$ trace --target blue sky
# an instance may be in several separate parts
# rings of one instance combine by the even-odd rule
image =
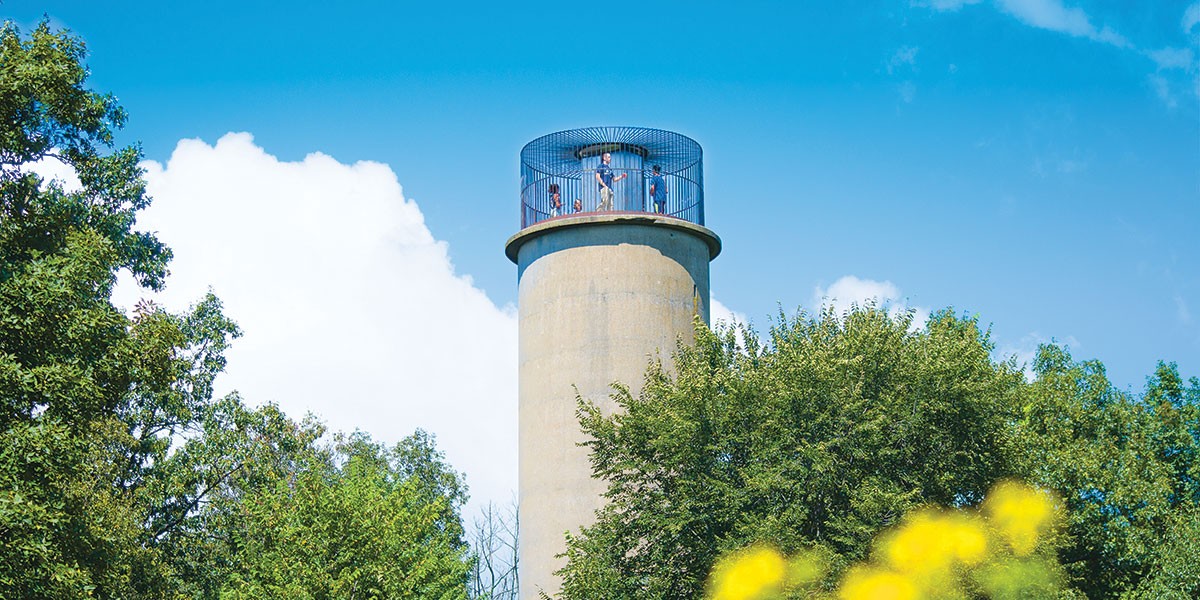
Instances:
[[[27,30],[44,14],[87,40],[94,88],[113,92],[131,114],[121,142],[141,141],[147,157],[169,174],[187,170],[180,140],[201,140],[188,157],[217,170],[221,151],[279,169],[279,180],[236,202],[184,192],[157,192],[158,221],[148,220],[168,244],[185,248],[192,238],[260,262],[257,273],[301,271],[287,245],[328,238],[326,255],[373,267],[361,279],[405,272],[403,251],[384,261],[352,255],[358,222],[407,218],[403,238],[431,252],[448,294],[471,298],[496,339],[509,346],[517,276],[502,247],[518,226],[518,154],[524,143],[551,131],[597,125],[636,125],[674,130],[694,138],[705,148],[706,222],[725,242],[712,266],[713,295],[722,305],[763,329],[782,310],[810,309],[833,291],[844,300],[880,293],[894,305],[930,311],[949,306],[991,324],[998,349],[1026,360],[1037,343],[1054,339],[1068,343],[1076,357],[1101,359],[1117,385],[1138,390],[1159,359],[1177,361],[1186,376],[1200,374],[1200,2],[1033,0],[890,2],[605,3],[211,2],[207,3],[8,1],[0,12]],[[343,190],[373,185],[407,204],[395,215],[387,203],[324,206],[357,218],[299,240],[253,224],[289,209],[287,193],[267,210],[253,203],[299,179],[296,169]],[[408,344],[465,365],[472,331],[407,330],[412,321],[430,321],[419,300],[367,303],[375,288],[347,280],[329,298],[368,316],[386,313],[397,332],[372,353]],[[252,291],[224,281],[223,269],[181,256],[174,275],[190,296],[211,284],[248,331],[246,345],[256,345]],[[339,426],[372,428],[317,400],[296,406],[317,410]],[[197,216],[169,218],[185,205],[218,213],[199,231]],[[420,278],[393,282],[396,297],[426,293]],[[501,354],[507,370],[516,346],[482,349],[478,361]],[[306,275],[315,282],[340,268],[334,259]],[[391,367],[400,382],[414,363],[399,359]],[[292,301],[268,290],[257,295],[286,308]],[[488,378],[485,367],[465,367],[467,378]],[[416,385],[392,391],[437,395]],[[353,356],[351,331],[340,345]]]

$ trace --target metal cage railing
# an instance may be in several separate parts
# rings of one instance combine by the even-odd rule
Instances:
[[[681,134],[657,129],[630,127],[594,127],[556,132],[536,139],[521,150],[521,228],[546,220],[589,213],[610,212],[655,213],[704,226],[702,164],[702,150],[697,142]],[[602,160],[606,155],[611,159],[606,165]]]

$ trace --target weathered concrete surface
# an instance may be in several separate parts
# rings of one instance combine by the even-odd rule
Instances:
[[[622,382],[637,395],[648,363],[656,357],[668,362],[677,339],[692,340],[694,314],[709,322],[709,261],[720,251],[720,240],[708,229],[675,219],[642,215],[611,214],[557,219],[529,227],[511,238],[505,251],[519,266],[519,482],[521,599],[536,599],[540,590],[554,596],[560,583],[553,574],[564,562],[554,557],[565,549],[563,534],[591,523],[595,511],[601,507],[604,484],[591,478],[591,468],[575,414],[575,391],[610,413],[617,407],[609,398],[612,382]]]

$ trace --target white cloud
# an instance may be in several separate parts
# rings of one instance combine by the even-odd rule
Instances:
[[[719,323],[724,323],[728,325],[739,324],[746,324],[746,317],[744,313],[736,312],[732,311],[730,307],[726,306],[711,296],[709,296],[708,305],[709,320],[715,325]]]
[[[1108,27],[1097,28],[1083,10],[1078,8],[1067,8],[1058,0],[996,0],[999,7],[1004,11],[1030,26],[1087,38],[1120,47],[1129,47],[1129,41]]]
[[[997,9],[1030,26],[1046,30],[1089,39],[1143,55],[1155,63],[1158,71],[1169,70],[1182,70],[1193,74],[1187,84],[1196,95],[1200,98],[1200,62],[1191,48],[1164,48],[1157,50],[1145,50],[1137,47],[1120,33],[1108,26],[1098,26],[1082,8],[1066,6],[1062,0],[994,0]],[[1195,2],[1186,9],[1181,20],[1181,26],[1184,32],[1192,35],[1192,41],[1200,41],[1200,30],[1192,34],[1200,23],[1200,2]],[[1170,108],[1175,108],[1178,103],[1167,79],[1159,75],[1150,75],[1150,83],[1157,96]],[[912,6],[922,6],[943,11],[954,11],[967,4],[975,4],[980,0],[912,0]],[[902,98],[907,98],[906,94],[901,90]]]
[[[1071,35],[1087,38],[1120,47],[1130,47],[1129,41],[1112,29],[1107,27],[1096,28],[1086,12],[1079,8],[1069,8],[1063,4],[1061,0],[995,0],[995,4],[1003,11],[1030,26]],[[942,11],[955,11],[968,4],[976,4],[982,0],[914,0],[913,5],[926,7]],[[1185,30],[1188,23],[1185,16]]]
[[[1185,33],[1191,33],[1192,29],[1196,27],[1200,22],[1200,2],[1196,2],[1188,7],[1185,11],[1184,15],[1181,20],[1181,27]]]
[[[902,67],[914,68],[916,57],[920,48],[913,46],[902,46],[889,58],[887,68],[888,73],[891,74]]]
[[[1057,167],[1058,172],[1065,174],[1069,174],[1081,172],[1086,170],[1089,164],[1085,161],[1069,159],[1063,159],[1058,162]]]
[[[812,305],[817,306],[829,306],[839,313],[844,313],[854,306],[860,306],[872,301],[880,303],[893,301],[899,299],[899,289],[889,281],[881,282],[872,280],[860,279],[850,274],[839,279],[827,288],[815,287]]]
[[[172,310],[181,310],[211,287],[246,334],[230,349],[228,371],[218,382],[219,394],[237,388],[251,405],[273,400],[295,419],[312,410],[334,430],[362,429],[391,444],[420,427],[434,433],[450,464],[466,473],[474,507],[487,501],[506,502],[516,488],[516,312],[495,306],[466,276],[456,275],[445,244],[432,235],[416,202],[406,199],[392,169],[377,162],[342,163],[317,152],[298,162],[282,162],[254,144],[251,135],[230,133],[211,146],[199,140],[181,140],[167,164],[146,162],[149,190],[156,200],[139,218],[139,228],[153,231],[176,252],[166,290],[154,299]],[[123,281],[116,299],[128,307],[144,292]]]
[[[748,325],[748,321],[746,315],[740,312],[735,312],[714,298],[710,296],[710,321],[714,328],[720,323],[731,326],[738,325]]]
[[[913,6],[920,6],[932,8],[936,10],[949,11],[954,11],[959,9],[963,6],[979,3],[982,0],[914,0],[912,3]]]
[[[916,58],[920,48],[914,46],[901,46],[887,59],[886,68],[888,75],[895,75],[901,72],[909,73],[916,72]],[[912,80],[906,80],[899,83],[896,88],[900,100],[905,103],[913,103],[917,90],[916,86]]]
[[[57,181],[62,188],[67,191],[73,191],[81,189],[82,185],[73,167],[59,159],[52,156],[46,156],[37,161],[24,164],[22,168],[33,172],[42,178],[42,186],[43,190],[51,181]]]
[[[1048,338],[1035,331],[1024,336],[1015,343],[1006,344],[997,347],[993,354],[997,360],[1006,360],[1011,357],[1016,359],[1017,366],[1022,369],[1025,379],[1030,382],[1034,381],[1036,374],[1034,370],[1034,360],[1037,354],[1038,347],[1043,344],[1056,344],[1065,346],[1070,350],[1076,350],[1082,346],[1074,336],[1068,336],[1063,340]]]
[[[744,313],[733,311],[710,295],[710,322],[711,328],[715,330],[719,328],[744,328],[749,329],[750,323]],[[739,332],[737,336],[737,346],[739,350],[745,351],[746,347],[745,345],[746,339]]]
[[[1188,88],[1176,82],[1174,86],[1167,76],[1171,70],[1178,70],[1193,74],[1190,82],[1196,95],[1200,97],[1200,62],[1191,48],[1174,48],[1168,47],[1143,53],[1156,64],[1158,72],[1148,75],[1147,79],[1150,86],[1157,96],[1167,107],[1172,109],[1178,107],[1178,98],[1174,90],[1179,90],[1186,95]],[[1192,6],[1200,13],[1200,4]],[[1200,42],[1200,32],[1193,38]],[[1195,18],[1200,19],[1200,14]]]
[[[1191,49],[1183,48],[1163,48],[1159,50],[1147,51],[1146,55],[1152,59],[1160,70],[1165,69],[1189,69],[1193,66],[1194,54]]]
[[[1193,319],[1192,315],[1186,302],[1182,296],[1176,295],[1174,299],[1176,306],[1178,319],[1183,324],[1187,325],[1192,323]]]
[[[929,318],[930,312],[927,308],[916,306],[910,307],[902,297],[899,288],[889,281],[876,281],[868,279],[860,279],[852,275],[845,275],[826,288],[818,286],[814,290],[811,305],[819,309],[829,305],[837,314],[844,314],[855,306],[863,306],[872,302],[889,312],[894,318],[911,309],[914,313],[911,329],[920,329]]]
[[[1171,87],[1166,78],[1156,74],[1147,75],[1147,81],[1151,88],[1162,102],[1169,108],[1174,108],[1178,105],[1175,96],[1171,91]]]
[[[1107,26],[1098,28],[1092,23],[1086,12],[1079,8],[1068,8],[1059,0],[995,0],[1000,9],[1028,25],[1039,28],[1086,38],[1120,47],[1130,47],[1129,41],[1118,33]],[[929,0],[912,2],[916,6],[923,6],[942,11],[955,11],[965,5],[977,3],[981,0]],[[1188,29],[1188,22],[1185,16],[1184,25]]]

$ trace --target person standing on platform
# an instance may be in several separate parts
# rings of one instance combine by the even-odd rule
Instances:
[[[561,214],[562,204],[559,186],[557,183],[549,183],[548,190],[550,202],[550,217],[556,217]]]
[[[611,211],[613,208],[613,199],[614,193],[612,188],[612,184],[625,178],[628,173],[623,173],[615,177],[609,164],[611,163],[611,153],[605,152],[602,156],[601,163],[597,168],[595,172],[595,177],[599,185],[601,201],[599,206],[599,210],[604,211]]]
[[[661,174],[661,167],[658,165],[654,165],[649,187],[650,196],[654,206],[654,211],[659,214],[666,214],[666,199],[668,190],[664,180]]]

